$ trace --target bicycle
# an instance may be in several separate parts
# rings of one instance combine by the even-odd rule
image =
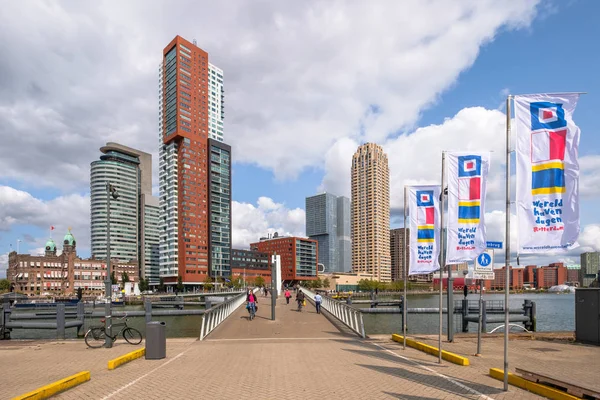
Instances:
[[[249,304],[248,302],[247,307],[249,314],[249,319],[250,321],[254,319],[255,318],[256,310],[256,306],[255,302],[253,307],[250,302]]]
[[[121,318],[116,319],[123,322],[114,323],[110,326],[114,329],[115,326],[122,326],[119,332],[111,336],[110,337],[113,342],[117,339],[118,335],[122,335],[125,340],[130,344],[135,345],[140,344],[143,338],[141,332],[134,328],[128,326],[127,323],[128,319],[126,314]],[[105,326],[97,326],[95,327],[90,327],[84,336],[86,345],[91,348],[99,348],[104,346],[106,337]],[[104,324],[105,319],[99,320]]]

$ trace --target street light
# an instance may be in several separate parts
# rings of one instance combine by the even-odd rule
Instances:
[[[107,259],[106,264],[107,264],[105,284],[105,293],[106,297],[105,312],[105,348],[112,348],[111,316],[112,296],[111,266],[110,241],[110,203],[111,197],[115,200],[117,200],[119,196],[115,186],[108,182],[106,183],[107,205],[107,218],[106,222],[107,226]]]

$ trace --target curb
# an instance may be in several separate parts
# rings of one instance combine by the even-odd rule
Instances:
[[[429,354],[434,355],[439,355],[439,349],[421,342],[418,342],[412,339],[407,338],[406,341],[407,346],[411,347]],[[452,363],[463,366],[470,366],[469,359],[447,351],[442,350],[442,359],[446,360]],[[403,342],[403,336],[396,334],[392,334],[392,340],[398,342]]]
[[[13,400],[36,399],[34,400],[47,399],[54,395],[69,389],[90,380],[90,371],[84,371],[44,386],[20,396],[13,398]]]
[[[122,365],[138,358],[142,358],[145,354],[145,347],[126,354],[117,358],[108,361],[108,370],[113,370]]]
[[[512,385],[553,400],[580,400],[580,398],[545,385],[529,381],[519,376],[509,373],[508,376],[508,382]],[[503,381],[504,379],[504,370],[495,368],[490,368],[489,375],[493,378]]]

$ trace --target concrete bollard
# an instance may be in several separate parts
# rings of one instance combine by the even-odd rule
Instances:
[[[65,304],[57,304],[56,309],[56,319],[57,335],[57,339],[65,340]]]
[[[78,321],[81,321],[82,325],[78,326],[77,329],[77,337],[82,337],[83,335],[83,328],[85,321],[85,314],[84,303],[80,300],[77,304],[77,317],[76,317]]]

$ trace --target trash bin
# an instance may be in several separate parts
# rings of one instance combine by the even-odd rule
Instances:
[[[151,321],[146,324],[146,342],[145,359],[162,359],[166,357],[166,322]]]

